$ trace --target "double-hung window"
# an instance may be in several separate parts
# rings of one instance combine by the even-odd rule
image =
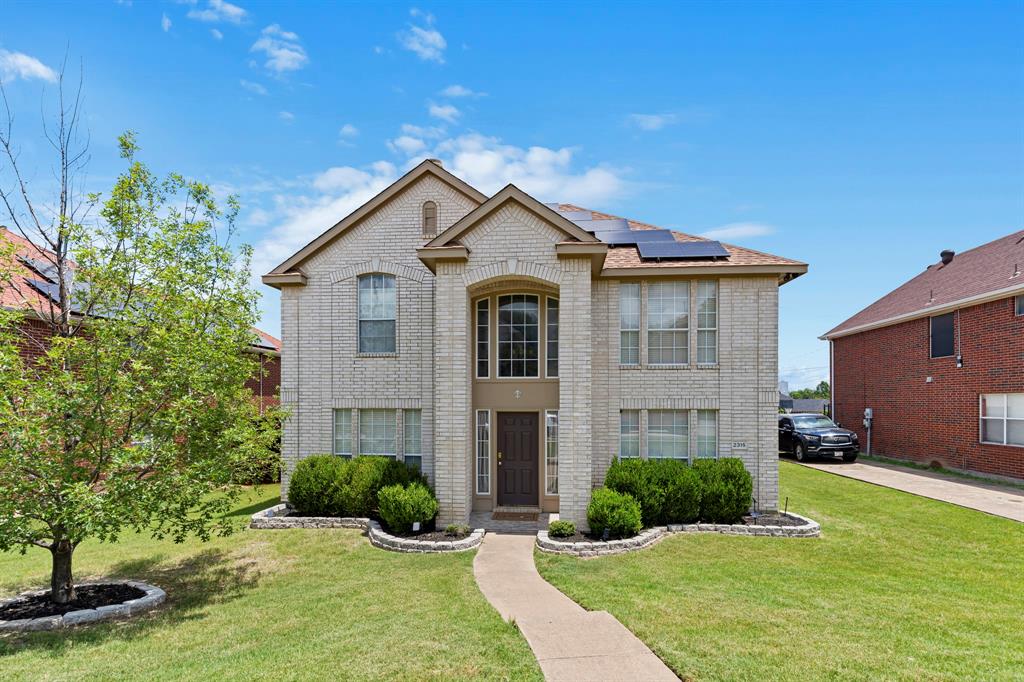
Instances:
[[[334,413],[333,436],[333,454],[339,456],[346,458],[351,457],[353,453],[352,446],[352,409],[335,409]]]
[[[547,410],[545,414],[545,493],[549,495],[558,495],[558,420],[559,414],[557,410]]]
[[[689,282],[659,282],[651,283],[648,288],[648,362],[652,365],[683,365],[688,363],[689,357],[688,337],[689,333]]]
[[[422,463],[422,411],[417,409],[404,410],[403,430],[404,434],[404,459],[406,464],[417,469],[421,469]]]
[[[984,443],[1007,445],[1024,446],[1024,392],[1014,394],[983,394],[980,398],[980,440]]]
[[[620,341],[620,365],[639,365],[640,361],[641,284],[637,283],[622,283],[619,287]]]
[[[650,410],[648,414],[648,458],[653,459],[689,459],[689,446],[688,411],[680,410]]]
[[[396,352],[395,297],[395,277],[387,274],[374,273],[358,277],[358,353],[392,353]]]
[[[628,458],[638,458],[640,455],[640,410],[622,410],[620,413],[620,434],[619,457],[623,459]]]
[[[524,293],[498,296],[498,377],[538,377],[539,367],[539,305],[537,296]]]
[[[697,286],[697,364],[717,364],[718,301],[717,296],[717,281],[698,281]]]
[[[697,410],[696,458],[718,458],[717,430],[717,419],[718,415],[717,411],[711,410]]]
[[[1024,316],[1024,294],[1015,297],[1015,316]]]
[[[547,297],[546,320],[546,377],[558,377],[559,337],[559,299]]]
[[[389,409],[360,409],[358,413],[359,417],[359,454],[364,455],[373,455],[386,456],[394,458],[397,454],[396,429],[397,415],[395,410]]]

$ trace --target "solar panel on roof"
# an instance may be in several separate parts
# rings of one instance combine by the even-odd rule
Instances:
[[[637,246],[641,258],[645,260],[673,260],[696,259],[711,259],[728,257],[729,254],[718,241],[673,242],[672,243],[652,242],[638,242]]]
[[[563,211],[555,209],[561,216],[573,222],[582,221],[588,221],[592,220],[592,213],[589,211]]]
[[[656,230],[619,230],[607,232],[599,231],[594,233],[597,238],[603,242],[614,246],[627,245],[636,245],[642,242],[649,242],[668,243],[675,242],[672,234],[666,231]]]
[[[576,225],[587,231],[593,232],[596,231],[614,231],[629,230],[629,223],[623,219],[615,219],[595,220],[572,220]]]
[[[25,256],[19,256],[20,261],[41,276],[51,282],[57,282],[57,269],[53,264],[45,260],[38,259]]]
[[[60,302],[59,292],[59,288],[57,284],[41,280],[25,279],[31,286],[45,296],[51,301],[56,304]],[[74,285],[72,291],[72,301],[82,290],[81,285]],[[71,312],[76,313],[80,313],[81,309],[76,303],[72,302],[71,306]]]

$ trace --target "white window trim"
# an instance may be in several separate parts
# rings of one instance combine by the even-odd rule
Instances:
[[[704,459],[719,459],[721,455],[719,427],[719,410],[711,410],[699,409],[695,411],[695,431],[693,461]],[[700,416],[702,412],[713,414],[715,453],[713,457],[701,457],[700,453],[701,431]]]
[[[681,461],[685,461],[689,464],[693,462],[695,453],[691,452],[691,435],[690,410],[684,409],[654,409],[648,410],[647,421],[647,459],[673,459]],[[682,417],[682,423],[685,430],[685,437],[683,441],[684,447],[684,457],[652,457],[650,453],[651,429],[651,418],[652,414],[671,414],[674,413]]]
[[[693,312],[691,305],[691,300],[694,288],[690,280],[674,281],[666,282],[655,282],[647,285],[645,294],[647,312],[646,319],[641,321],[646,323],[644,332],[641,336],[646,337],[647,366],[657,368],[689,367],[692,351],[690,338],[693,325],[691,319]],[[652,285],[671,284],[686,284],[686,295],[683,299],[686,303],[686,328],[655,328],[651,326],[650,302]],[[665,363],[651,361],[651,347],[650,336],[652,331],[657,332],[664,332],[679,333],[685,341],[685,358],[683,362],[675,362]]]
[[[1024,422],[1024,418],[1014,417],[1008,417],[1008,396],[1011,395],[1006,393],[1000,394],[979,394],[979,421],[978,423],[979,443],[989,445],[997,445],[1005,447],[1011,447],[1024,448],[1024,444],[1010,443],[1008,439],[1008,422]],[[984,395],[1001,395],[1003,399],[1003,417],[984,417],[982,409],[982,403]],[[1003,421],[1003,442],[989,441],[983,440],[983,436],[984,430],[983,423],[984,419]]]
[[[398,421],[399,410],[391,408],[366,408],[358,410],[358,419],[360,420],[358,434],[360,441],[358,444],[358,454],[361,455],[387,457],[393,459],[398,459],[398,449],[399,439],[402,438],[404,443],[404,432],[400,433]],[[381,412],[385,413],[384,430],[385,437],[387,432],[387,417],[389,412],[390,414],[393,431],[393,436],[391,440],[391,447],[394,452],[364,452],[362,447],[363,427],[362,420],[365,413],[373,413],[376,412]],[[387,445],[387,439],[385,438],[385,448]]]
[[[617,456],[623,460],[623,444],[624,434],[622,428],[622,414],[626,412],[635,413],[637,417],[636,427],[637,427],[635,435],[637,444],[637,452],[636,456],[625,457],[625,459],[643,459],[642,440],[641,435],[643,431],[642,416],[642,411],[633,409],[619,409],[619,436]],[[628,437],[633,438],[632,434]]]
[[[491,342],[492,338],[491,332],[491,314],[490,297],[484,297],[477,300],[473,307],[476,336],[474,340],[474,376],[478,379],[489,379],[491,375],[491,368],[494,361]],[[486,309],[486,316],[487,320],[485,328],[487,335],[487,339],[483,342],[487,350],[487,374],[480,374],[480,363],[481,359],[479,356],[481,342],[480,338],[481,326],[478,319],[481,303]]]
[[[404,462],[407,456],[419,457],[422,467],[423,447],[423,439],[422,428],[423,412],[421,408],[411,408],[401,410],[402,450],[401,457]],[[419,432],[416,439],[419,443],[418,452],[409,452],[408,448],[409,440],[407,430],[411,421],[408,418],[410,413],[418,413],[419,417]]]
[[[1014,308],[1015,316],[1024,316],[1024,294],[1016,296],[1014,300]]]
[[[549,353],[551,340],[549,336],[550,330],[550,305],[551,301],[555,301],[558,307],[559,315],[558,326],[559,338],[554,342],[558,344],[559,352],[559,357],[561,354],[561,309],[559,297],[545,296],[544,323],[544,378],[558,378],[560,373],[560,368],[558,364],[560,357],[556,359],[556,372],[553,374],[548,373],[548,364],[550,357]]]
[[[361,274],[356,277],[356,357],[397,357],[399,348],[399,332],[398,328],[399,304],[398,277],[391,273],[374,271]],[[360,291],[359,283],[366,277],[380,276],[389,277],[393,280],[394,318],[362,318],[360,299]],[[394,351],[362,351],[361,346],[361,321],[386,321],[391,319],[394,324]]]
[[[620,283],[619,290],[619,338],[618,361],[619,366],[633,368],[640,367],[642,362],[643,330],[643,317],[642,313],[644,296],[644,288],[641,283],[635,282]],[[624,298],[623,291],[626,286],[636,287],[637,295],[637,325],[635,329],[622,327],[622,309]],[[624,363],[622,357],[622,333],[637,333],[637,358],[636,362]]]
[[[355,411],[348,408],[332,409],[332,454],[336,456],[347,458],[352,458],[356,449],[354,439],[355,435],[354,425]],[[338,414],[343,412],[348,412],[349,422],[348,436],[349,446],[349,452],[345,453],[337,451],[338,435]]]
[[[697,280],[695,290],[695,310],[696,317],[695,356],[698,366],[711,367],[718,365],[719,357],[719,341],[720,301],[720,291],[719,280]],[[714,327],[701,327],[700,300],[700,285],[710,283],[714,285],[715,317],[715,323]],[[711,362],[701,362],[699,358],[700,352],[700,332],[714,332],[714,353],[715,359]]]
[[[556,468],[554,478],[556,492],[557,491],[559,480],[558,471],[560,460],[560,450],[559,446],[560,440],[560,430],[559,410],[546,410],[544,413],[544,470],[545,474],[544,479],[544,496],[556,497],[560,494],[558,492],[553,493],[549,492],[549,485],[551,478],[548,474],[548,447],[549,443],[548,436],[548,419],[552,414],[555,418],[555,437],[554,442],[556,447],[555,458],[555,462]]]
[[[496,380],[503,381],[518,381],[542,379],[544,375],[541,369],[541,363],[547,361],[542,351],[545,344],[543,339],[547,334],[541,322],[542,309],[541,302],[542,296],[536,293],[522,292],[502,292],[494,296],[494,308],[493,325],[495,333],[493,342],[495,370],[493,375]],[[500,299],[507,296],[526,296],[536,299],[538,319],[537,350],[537,360],[538,366],[536,375],[512,376],[502,376],[500,350],[501,346],[500,335]]]
[[[474,489],[476,495],[483,495],[490,496],[492,487],[491,484],[491,448],[493,439],[492,436],[491,412],[488,408],[475,411],[474,430],[474,446],[475,476]],[[486,415],[487,427],[486,468],[486,476],[487,488],[482,490],[480,486],[481,478],[481,470],[480,445],[482,441],[480,440],[481,415]]]

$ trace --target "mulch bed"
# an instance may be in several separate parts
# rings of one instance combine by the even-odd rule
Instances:
[[[574,535],[566,537],[557,537],[549,533],[549,537],[552,541],[568,543],[601,542],[605,542],[604,541],[601,535],[586,534],[577,531]],[[618,539],[613,537],[612,536],[609,540]]]
[[[750,516],[744,516],[743,520],[746,525],[777,526],[802,526],[805,522],[799,519],[778,513],[772,513],[770,514],[763,514],[757,517],[756,519]]]
[[[0,608],[0,620],[14,620],[38,618],[65,614],[74,611],[86,609],[93,609],[103,606],[120,604],[133,599],[144,597],[146,593],[142,590],[125,584],[106,584],[102,585],[84,585],[76,587],[76,599],[66,604],[55,604],[50,599],[49,594],[25,597]]]
[[[460,540],[469,537],[469,533],[449,534],[442,531],[432,531],[434,532],[412,533],[406,534],[390,533],[396,537],[406,539],[436,542],[448,542]]]

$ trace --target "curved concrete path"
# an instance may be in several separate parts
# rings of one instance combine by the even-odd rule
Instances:
[[[588,612],[544,580],[537,571],[533,559],[535,535],[492,534],[488,531],[474,561],[474,571],[477,582],[484,595],[504,619],[514,621],[525,636],[548,682],[607,680],[638,681],[678,680],[671,670],[636,637],[608,612]]]

